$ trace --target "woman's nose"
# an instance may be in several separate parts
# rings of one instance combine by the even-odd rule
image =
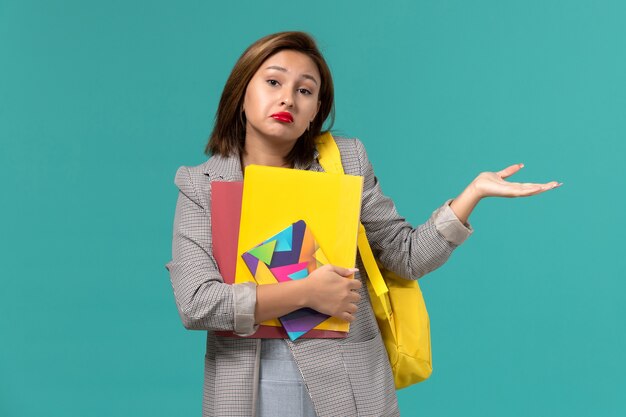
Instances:
[[[293,95],[290,93],[285,93],[282,98],[281,103],[282,104],[286,105],[288,107],[292,107],[294,103]]]

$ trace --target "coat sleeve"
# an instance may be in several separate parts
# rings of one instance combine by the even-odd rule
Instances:
[[[174,179],[179,191],[174,220],[172,248],[172,260],[165,266],[169,272],[178,311],[184,325],[187,329],[202,330],[220,330],[233,331],[242,336],[254,333],[258,327],[254,322],[254,313],[256,302],[256,284],[250,283],[229,285],[224,283],[212,253],[210,210],[210,204],[201,200],[192,179],[189,168],[182,166],[178,170]]]
[[[445,263],[454,249],[460,245],[474,231],[470,224],[463,224],[456,216],[449,205],[452,199],[447,200],[444,204],[435,210],[427,221],[415,228],[399,215],[392,200],[383,194],[378,180],[362,143],[356,138],[355,144],[361,172],[364,178],[361,219],[374,254],[386,268],[406,278],[417,279],[434,270]]]

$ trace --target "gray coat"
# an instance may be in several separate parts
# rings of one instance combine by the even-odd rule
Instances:
[[[179,167],[175,179],[179,192],[174,222],[172,260],[165,266],[169,270],[177,307],[184,326],[188,329],[207,330],[204,381],[203,416],[254,416],[258,381],[260,339],[248,339],[215,337],[213,330],[230,330],[246,336],[255,331],[254,316],[256,289],[253,283],[225,285],[212,253],[210,210],[210,189],[212,180],[227,181],[243,181],[240,162],[237,156],[226,157],[214,156],[202,164],[194,167]],[[319,417],[333,416],[398,416],[399,412],[392,374],[364,281],[356,315],[346,339],[301,339],[295,342],[287,340]],[[398,214],[392,200],[383,194],[362,143],[357,139],[336,138],[345,173],[364,177],[361,215],[374,255],[388,268],[402,276],[417,279],[442,265],[450,255],[473,231],[470,225],[461,223],[449,206],[450,199],[437,209],[424,224],[414,228]],[[360,271],[354,277],[363,281],[367,278],[359,255],[355,264]],[[316,159],[309,167],[296,165],[296,169],[323,171]]]

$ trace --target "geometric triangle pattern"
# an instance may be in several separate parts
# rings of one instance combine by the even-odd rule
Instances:
[[[317,262],[319,264],[317,265],[318,267],[331,263],[326,258],[324,254],[321,249],[319,247],[313,256]]]
[[[280,232],[276,236],[272,237],[277,240],[277,244],[275,250],[278,251],[292,251],[292,235],[293,233],[292,226],[289,227]]]
[[[256,270],[255,279],[259,285],[272,284],[276,284],[278,281],[274,275],[266,265],[265,263],[259,262]]]
[[[314,237],[310,229],[303,220],[299,220],[260,243],[243,254],[242,258],[258,284],[264,284],[304,279],[313,271],[321,266],[329,263]],[[290,339],[295,340],[316,326],[330,317],[309,308],[302,308],[279,318]]]
[[[273,253],[276,246],[277,240],[272,241],[261,245],[250,250],[249,253],[256,258],[267,264],[271,263]]]
[[[274,276],[278,282],[284,282],[289,281],[295,279],[290,276],[293,274],[299,273],[302,275],[298,275],[302,278],[308,276],[308,262],[301,262],[303,263],[285,265],[272,268],[271,272]]]
[[[306,278],[308,275],[308,270],[305,268],[302,269],[287,276],[293,280],[296,280]]]

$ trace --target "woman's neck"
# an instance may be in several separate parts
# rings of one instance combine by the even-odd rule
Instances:
[[[252,137],[247,137],[245,142],[243,154],[241,156],[242,170],[248,165],[252,165],[250,164],[278,167],[292,167],[286,161],[286,157],[293,147],[294,143],[287,143],[278,145],[269,143],[267,140],[262,141]]]

